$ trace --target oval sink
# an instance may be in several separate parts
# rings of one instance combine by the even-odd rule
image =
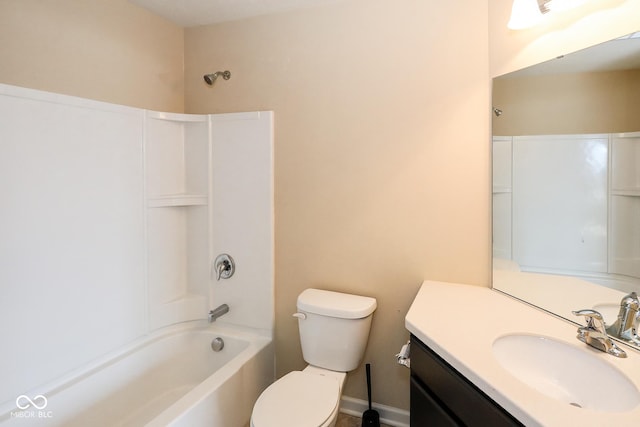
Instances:
[[[547,396],[574,406],[605,412],[623,412],[631,410],[640,403],[640,393],[631,380],[612,365],[588,352],[565,343],[548,337],[533,335],[518,334],[503,336],[493,342],[493,354],[501,366],[523,383]]]

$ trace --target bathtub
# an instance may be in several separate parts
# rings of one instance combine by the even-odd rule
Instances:
[[[125,426],[197,426],[241,427],[248,425],[253,405],[258,396],[274,379],[274,361],[272,340],[249,330],[201,321],[193,321],[162,329],[146,336],[126,347],[66,376],[55,382],[15,397],[16,401],[0,407],[0,426],[70,426],[74,427]],[[224,348],[218,352],[213,352],[211,343],[218,336],[224,341]]]

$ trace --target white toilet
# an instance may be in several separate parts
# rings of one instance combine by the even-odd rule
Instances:
[[[346,373],[357,368],[364,354],[368,338],[372,316],[377,304],[374,298],[308,288],[297,297],[297,313],[293,314],[298,320],[303,357],[309,364],[303,371],[293,371],[282,377],[266,389],[259,397],[254,406],[251,419],[251,427],[333,427],[336,423],[341,395]]]

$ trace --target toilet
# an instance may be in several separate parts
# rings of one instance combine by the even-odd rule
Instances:
[[[293,316],[298,318],[299,333],[304,360],[309,364],[304,370],[290,372],[269,386],[259,397],[254,406],[251,418],[251,427],[281,427],[285,426],[306,427],[333,427],[336,423],[341,395],[347,372],[354,370],[360,365],[367,343],[373,313],[377,306],[375,298],[315,289],[306,289],[297,298],[297,311]]]

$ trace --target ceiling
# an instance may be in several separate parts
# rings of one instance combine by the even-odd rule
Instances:
[[[183,27],[191,27],[218,23],[312,7],[340,2],[345,0],[127,0],[130,2],[153,12]],[[507,76],[511,77],[526,75],[565,73],[583,71],[602,71],[616,69],[640,68],[640,33],[635,33],[630,37],[617,39],[606,43],[566,55],[562,57],[515,72]],[[538,3],[549,3],[549,0],[538,0]]]
[[[640,32],[638,32],[575,52],[567,54],[549,61],[516,71],[507,75],[509,77],[518,77],[528,75],[541,75],[569,73],[609,71],[617,70],[640,69]]]
[[[256,16],[276,13],[338,2],[342,0],[128,0],[132,3],[149,10],[183,27],[190,27],[243,19]]]

